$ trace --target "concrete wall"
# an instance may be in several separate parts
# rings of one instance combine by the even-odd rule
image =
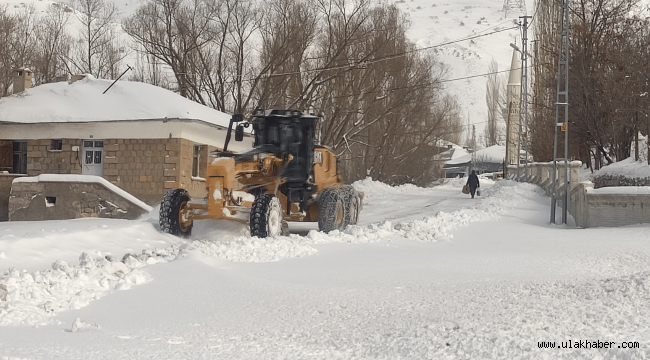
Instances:
[[[100,183],[64,181],[36,181],[24,182],[13,182],[8,204],[9,220],[14,221],[57,220],[91,217],[126,219],[136,219],[151,210],[141,206]]]
[[[586,198],[588,213],[588,218],[583,227],[605,226],[609,227],[620,226],[643,223],[650,223],[650,194],[596,194],[592,192],[587,192]]]
[[[579,170],[582,164],[578,161],[570,162],[567,203],[567,210],[573,217],[578,227],[584,228],[601,226],[610,227],[621,226],[642,223],[650,223],[650,193],[626,193],[626,189],[619,187],[610,187],[596,190],[593,183],[579,183]],[[548,163],[534,163],[528,164],[527,170],[520,166],[520,181],[524,181],[537,184],[543,188],[549,197],[552,193],[554,180],[556,183],[556,189],[560,195],[564,193],[564,162],[557,162],[556,179],[552,179],[553,171],[553,162]],[[516,165],[510,165],[508,174],[517,174]],[[564,204],[559,199],[558,206],[564,209]]]

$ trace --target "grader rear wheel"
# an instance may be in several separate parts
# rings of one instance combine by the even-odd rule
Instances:
[[[357,224],[359,212],[361,207],[361,199],[359,194],[353,186],[349,185],[346,185],[341,187],[339,191],[342,195],[344,208],[345,210],[344,221],[346,225],[348,224],[355,225]]]
[[[322,191],[319,197],[318,212],[319,210],[318,221],[319,230],[328,233],[334,230],[342,230],[347,225],[345,222],[345,209],[341,195],[338,189],[333,187],[329,187]]]
[[[190,236],[193,225],[193,220],[191,216],[191,211],[187,206],[191,198],[185,189],[171,189],[165,194],[161,203],[159,214],[159,224],[162,232],[186,238]]]

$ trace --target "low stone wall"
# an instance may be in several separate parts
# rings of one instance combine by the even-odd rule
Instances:
[[[591,227],[600,226],[611,227],[629,225],[643,223],[650,223],[650,194],[600,194],[592,192],[587,192],[586,201],[587,199],[588,218],[586,224],[582,227]]]
[[[126,219],[136,219],[151,210],[149,206],[100,177],[80,175],[41,175],[37,177],[24,178],[13,182],[8,208],[8,216],[10,221],[59,220],[90,217]],[[76,176],[79,181],[74,181]]]
[[[9,201],[12,183],[15,178],[27,176],[26,175],[14,174],[4,174],[0,173],[0,221],[5,221],[9,220],[9,209]]]
[[[643,223],[650,223],[650,189],[642,188],[638,190],[629,186],[650,186],[643,182],[632,179],[621,177],[604,178],[604,183],[618,185],[602,187],[598,190],[592,182],[579,183],[579,170],[582,162],[574,161],[570,164],[568,187],[567,210],[573,217],[578,227],[585,228],[602,226],[607,227],[612,227]],[[553,162],[548,163],[536,163],[528,164],[528,171],[524,171],[520,168],[520,180],[540,185],[550,197],[553,190],[553,180],[557,183],[556,187],[561,195],[564,191],[564,163],[557,162],[556,179],[552,179],[553,169]],[[509,174],[516,173],[516,166],[509,166]],[[563,208],[565,206],[560,199],[557,205]],[[627,189],[620,184],[629,184]]]

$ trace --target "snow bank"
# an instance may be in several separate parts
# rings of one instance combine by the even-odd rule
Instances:
[[[62,260],[58,260],[52,264],[52,269],[30,273],[12,268],[0,277],[0,326],[13,325],[22,325],[33,326],[51,324],[53,316],[62,311],[81,308],[114,290],[126,290],[136,285],[148,282],[152,278],[139,268],[149,265],[174,260],[180,252],[180,247],[176,245],[166,249],[156,250],[145,250],[139,255],[126,254],[120,262],[110,256],[95,258],[85,252],[79,256],[79,265],[73,266]]]
[[[594,173],[593,177],[608,175],[623,176],[631,178],[641,178],[650,177],[650,166],[644,161],[636,161],[631,157],[626,159],[603,167]]]
[[[411,184],[406,184],[394,187],[378,181],[373,180],[369,177],[365,179],[357,181],[352,184],[356,190],[364,192],[364,197],[382,197],[386,192],[393,193],[405,193],[422,192],[428,190],[425,188],[421,188],[415,185]]]
[[[314,254],[318,251],[303,241],[302,237],[294,234],[289,237],[279,236],[271,238],[262,239],[255,237],[238,236],[230,240],[216,242],[208,240],[197,240],[191,244],[203,253],[236,262],[273,262],[288,258],[302,257]]]

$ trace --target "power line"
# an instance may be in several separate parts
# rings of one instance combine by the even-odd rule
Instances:
[[[318,68],[310,70],[305,70],[293,72],[280,73],[270,74],[248,79],[245,81],[255,81],[260,79],[309,73],[315,72],[335,70],[350,69],[380,62],[400,58],[412,53],[428,50],[460,42],[474,39],[491,35],[505,31],[516,29],[519,27],[517,25],[512,27],[496,30],[488,33],[475,35],[431,46],[416,49],[403,52],[372,60],[358,62],[354,64],[350,64],[324,68]]]
[[[511,69],[491,72],[474,75],[458,78],[443,80],[439,80],[425,83],[417,85],[420,87],[433,85],[441,83],[464,80],[478,77],[482,77],[491,75],[509,72],[512,70],[520,70],[523,68],[515,68]],[[388,89],[377,90],[351,94],[333,96],[330,98],[339,98],[356,97],[360,95],[380,93],[389,93],[394,91],[406,89],[413,88],[413,86],[403,86],[405,87],[400,87]],[[532,69],[532,65],[527,67]]]

